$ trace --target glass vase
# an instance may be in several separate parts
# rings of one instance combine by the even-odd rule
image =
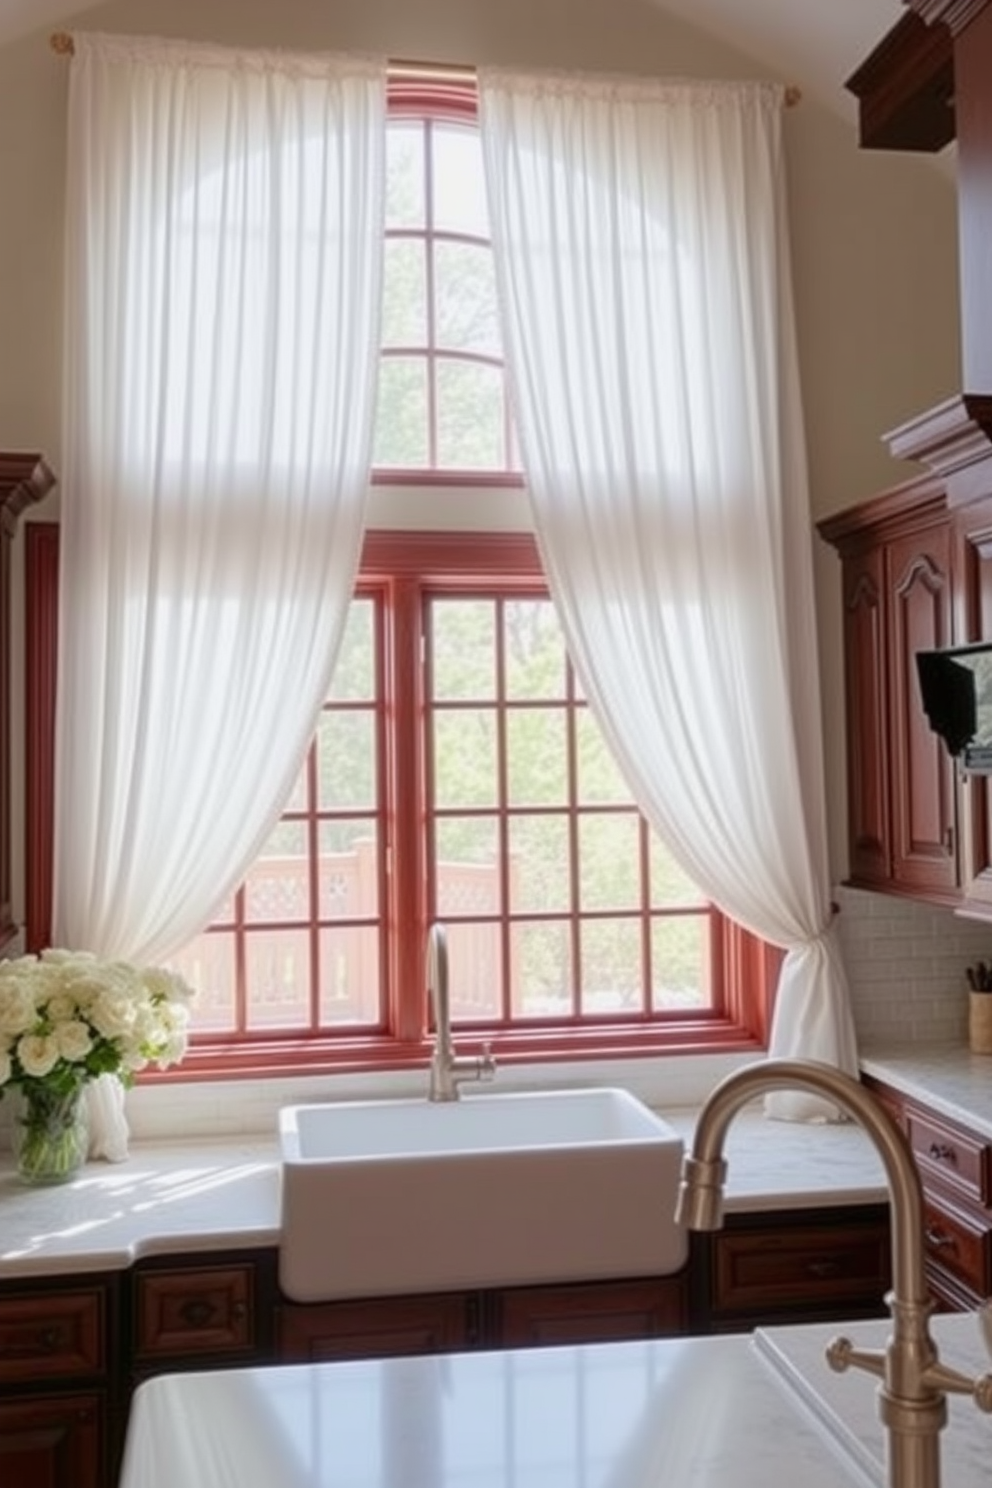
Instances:
[[[89,1135],[84,1085],[80,1085],[68,1093],[54,1090],[39,1082],[29,1086],[21,1086],[14,1094],[12,1145],[16,1169],[22,1182],[33,1185],[53,1185],[70,1181],[87,1159]]]

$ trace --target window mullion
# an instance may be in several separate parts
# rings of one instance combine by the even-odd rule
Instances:
[[[390,921],[396,932],[391,936],[389,1022],[401,1041],[417,1041],[424,1037],[427,1025],[426,990],[423,972],[427,905],[423,834],[426,806],[424,796],[423,728],[424,724],[423,655],[423,607],[421,583],[413,576],[395,580],[387,612],[390,638],[384,707],[389,720],[391,801],[389,805],[391,864]]]

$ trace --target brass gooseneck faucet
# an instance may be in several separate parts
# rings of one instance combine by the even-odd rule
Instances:
[[[835,1339],[827,1348],[827,1363],[838,1372],[854,1366],[879,1377],[878,1412],[886,1431],[886,1467],[888,1488],[940,1488],[939,1433],[947,1421],[947,1392],[971,1395],[981,1410],[992,1411],[992,1374],[972,1379],[941,1363],[927,1323],[932,1309],[925,1278],[922,1186],[908,1140],[886,1111],[858,1081],[831,1066],[810,1061],[773,1059],[735,1071],[717,1086],[703,1106],[695,1130],[691,1151],[684,1158],[676,1217],[690,1229],[707,1230],[721,1227],[726,1162],[722,1155],[727,1130],[736,1112],[751,1099],[776,1090],[800,1090],[827,1098],[848,1113],[870,1136],[884,1164],[890,1196],[893,1286],[887,1297],[893,1327],[885,1351],[859,1350],[846,1338]]]
[[[453,1101],[459,1099],[459,1085],[466,1080],[489,1080],[494,1076],[496,1066],[487,1044],[479,1057],[456,1056],[451,1032],[448,975],[447,933],[443,924],[433,923],[428,932],[426,959],[427,984],[432,1004],[435,1028],[434,1046],[430,1068],[429,1099],[433,1102]]]

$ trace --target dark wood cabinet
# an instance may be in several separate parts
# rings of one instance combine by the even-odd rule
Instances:
[[[6,1399],[0,1403],[0,1480],[6,1488],[104,1488],[110,1481],[104,1476],[105,1438],[105,1403],[101,1393],[71,1395],[46,1395],[21,1399]]]
[[[679,1276],[506,1289],[498,1298],[498,1330],[501,1346],[508,1348],[676,1336],[688,1330],[688,1295],[687,1274]]]
[[[91,1277],[0,1287],[0,1482],[7,1488],[110,1488],[115,1478],[115,1385],[112,1340],[116,1322],[115,1285],[112,1278]]]
[[[274,1253],[266,1250],[224,1257],[156,1258],[140,1262],[130,1274],[130,1354],[134,1371],[140,1378],[190,1360],[198,1368],[228,1366],[269,1361],[273,1353],[272,1309],[275,1286]]]
[[[907,0],[907,11],[847,82],[858,101],[862,147],[936,151],[956,139],[963,390],[883,436],[894,458],[917,461],[925,476],[819,524],[819,531],[841,551],[843,567],[851,883],[952,905],[968,914],[992,918],[992,795],[988,779],[970,774],[957,780],[915,701],[912,661],[914,650],[992,639],[992,261],[988,247],[992,230],[992,3],[988,0]]]
[[[694,1236],[691,1263],[695,1295],[694,1314],[702,1331],[724,1332],[746,1330],[772,1323],[844,1319],[883,1315],[891,1276],[891,1248],[888,1204],[843,1207],[839,1209],[729,1215],[722,1231]]]
[[[956,601],[955,636],[963,644],[992,638],[992,496],[957,508],[953,514],[954,545],[953,560]],[[960,858],[962,905],[969,912],[992,915],[992,778],[976,775],[962,777],[960,789],[961,811]]]
[[[942,514],[890,536],[885,546],[889,630],[888,639],[892,848],[892,872],[895,883],[911,891],[923,890],[936,895],[955,895],[958,886],[957,825],[954,767],[939,737],[932,731],[922,707],[915,660],[917,652],[948,646],[952,638],[951,538],[949,520]]]
[[[972,1310],[981,1305],[992,1292],[992,1140],[876,1079],[865,1075],[862,1081],[894,1113],[906,1133],[923,1183],[925,1210],[924,1236],[928,1285],[941,1310]]]
[[[954,766],[922,710],[916,671],[916,652],[950,645],[953,631],[953,531],[942,485],[929,477],[908,484],[818,524],[821,535],[838,549],[842,562],[849,845],[849,881],[856,886],[885,890],[955,905],[960,897],[957,819],[958,811]]]
[[[445,1352],[481,1346],[487,1330],[482,1318],[483,1295],[456,1292],[413,1296],[304,1304],[282,1303],[277,1312],[277,1353],[282,1362],[293,1363]]]
[[[688,1319],[688,1278],[685,1270],[674,1277],[620,1279],[344,1301],[303,1305],[284,1303],[278,1309],[278,1355],[284,1362],[315,1362],[320,1360],[492,1348],[515,1348],[554,1343],[602,1342],[675,1335],[685,1331]]]

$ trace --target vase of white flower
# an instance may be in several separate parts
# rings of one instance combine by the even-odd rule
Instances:
[[[75,1083],[63,1091],[38,1081],[23,1083],[15,1093],[12,1117],[12,1148],[18,1174],[25,1183],[33,1185],[52,1185],[69,1181],[86,1161],[89,1142],[89,1127],[84,1083]]]
[[[102,1075],[115,1076],[125,1088],[132,1084],[136,1073],[152,1063],[161,1068],[179,1061],[185,1051],[192,990],[179,974],[159,968],[138,968],[127,963],[103,961],[88,953],[53,950],[0,962],[0,1098],[10,1090],[19,1100],[12,1127],[12,1142],[20,1175],[28,1183],[50,1183],[68,1180],[86,1157],[86,1085]]]

